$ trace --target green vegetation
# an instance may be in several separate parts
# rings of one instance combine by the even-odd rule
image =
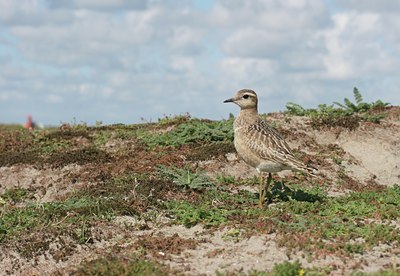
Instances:
[[[38,131],[32,132],[34,149],[41,153],[51,153],[66,150],[71,147],[72,147],[72,144],[70,139],[60,139],[59,132],[53,130],[51,131],[46,130],[48,131]],[[71,131],[67,134],[72,136]],[[77,135],[81,135],[80,131]]]
[[[162,126],[178,125],[180,124],[189,122],[191,119],[191,117],[189,113],[187,113],[185,114],[173,116],[166,116],[163,118],[159,118],[158,120],[158,124]]]
[[[172,201],[167,204],[167,206],[171,211],[171,212],[176,218],[178,223],[185,225],[186,227],[190,227],[195,225],[201,223],[207,227],[218,226],[228,220],[228,215],[231,211],[224,209],[219,209],[210,205],[209,203],[194,204],[184,201]]]
[[[14,203],[18,203],[23,202],[29,199],[32,199],[32,193],[26,189],[22,188],[14,188],[10,189],[7,189],[1,197],[0,197],[4,205],[6,201],[10,201]]]
[[[301,268],[301,264],[297,261],[292,263],[293,262],[284,261],[286,262],[280,263],[275,265],[272,272],[273,275],[278,275],[297,276],[301,276],[305,274],[304,269]]]
[[[223,224],[227,226],[234,225],[250,233],[256,231],[277,232],[279,244],[288,248],[301,248],[306,251],[323,250],[329,252],[341,252],[345,254],[361,253],[370,247],[384,243],[400,242],[400,230],[387,223],[400,217],[400,187],[396,186],[377,192],[372,191],[354,192],[346,196],[331,198],[326,196],[322,190],[314,188],[307,190],[288,187],[277,181],[270,191],[275,204],[264,210],[255,207],[258,195],[243,190],[233,194],[223,187],[213,187],[203,180],[191,187],[194,182],[173,182],[181,178],[185,181],[187,170],[163,168],[164,179],[155,179],[133,174],[117,177],[98,185],[96,190],[83,189],[64,200],[40,204],[29,204],[17,208],[9,206],[8,202],[20,201],[29,195],[26,190],[10,190],[2,195],[2,207],[0,215],[0,234],[2,240],[16,238],[25,233],[42,229],[67,229],[66,225],[70,227],[69,234],[81,244],[90,241],[90,226],[97,221],[109,221],[117,215],[141,216],[146,210],[167,210],[175,217],[177,222],[188,227],[201,223],[208,227],[217,227]],[[208,188],[201,193],[196,200],[168,200],[168,193],[173,190],[176,195],[188,188],[195,189],[204,188],[205,183]],[[199,174],[188,173],[189,178],[204,177]],[[371,219],[376,222],[370,224]]]
[[[179,146],[185,144],[196,143],[233,141],[233,118],[228,120],[216,121],[208,121],[193,119],[178,125],[169,131],[165,132],[161,132],[144,130],[138,130],[136,134],[138,139],[147,145],[148,147],[153,148],[156,146]]]
[[[340,107],[344,110],[351,114],[356,113],[366,112],[372,110],[381,110],[385,108],[385,107],[389,105],[389,103],[385,103],[380,100],[375,101],[377,102],[368,103],[364,102],[361,94],[358,89],[354,86],[353,92],[356,103],[353,103],[347,98],[344,99],[344,104],[342,104],[338,102],[334,102],[334,104],[338,105]]]
[[[211,182],[210,178],[205,175],[204,171],[200,171],[198,168],[194,173],[188,168],[181,168],[173,167],[169,168],[162,165],[158,167],[158,172],[162,178],[172,180],[175,184],[184,188],[188,188],[198,190],[199,190],[215,185]]]
[[[97,185],[97,190],[90,187],[84,188],[72,194],[64,201],[55,201],[41,204],[31,203],[25,206],[15,208],[8,204],[12,201],[17,201],[26,196],[25,190],[12,190],[8,191],[1,196],[3,203],[3,207],[0,211],[0,240],[13,238],[17,238],[29,231],[37,231],[43,228],[50,230],[53,228],[67,229],[67,226],[71,227],[80,233],[74,237],[81,241],[86,239],[88,226],[95,221],[109,221],[117,215],[127,215],[141,217],[148,208],[161,207],[159,200],[163,198],[163,193],[167,190],[173,190],[172,183],[157,179],[150,179],[143,175],[138,176],[129,174],[117,177],[103,183]]]
[[[360,253],[371,247],[383,243],[400,243],[400,230],[392,226],[388,222],[400,216],[400,186],[395,186],[384,190],[380,192],[366,191],[333,198],[327,197],[322,191],[315,189],[304,191],[299,189],[293,190],[286,187],[282,189],[278,182],[272,189],[276,199],[279,199],[276,206],[272,206],[265,210],[261,210],[257,208],[252,208],[256,203],[257,198],[254,194],[244,191],[233,195],[228,192],[218,189],[212,189],[208,191],[196,202],[179,201],[171,201],[167,206],[176,217],[177,222],[189,227],[201,223],[209,227],[218,226],[222,224],[239,226],[248,231],[274,232],[278,234],[279,245],[294,249],[300,248],[306,251],[320,250],[345,254]],[[367,219],[373,219],[376,223],[369,223]],[[359,242],[348,243],[359,239]]]
[[[389,104],[379,100],[375,102],[369,103],[364,102],[361,94],[355,86],[353,92],[355,100],[355,104],[347,98],[344,99],[344,103],[334,102],[332,105],[320,104],[317,109],[306,109],[298,104],[289,102],[286,106],[287,110],[286,112],[291,115],[304,116],[310,117],[312,126],[316,128],[323,126],[340,126],[352,129],[357,127],[360,120],[378,123],[383,119],[385,115],[381,113]]]
[[[94,130],[96,130],[94,134],[93,140],[95,146],[99,147],[105,144],[109,141],[114,139],[125,140],[133,140],[136,136],[135,130],[140,126],[134,125],[131,126],[114,126],[113,132],[108,129],[108,130],[101,127],[95,127]]]
[[[143,259],[136,256],[133,256],[129,258],[118,258],[114,257],[106,258],[102,258],[87,262],[83,263],[77,271],[72,274],[77,276],[81,275],[126,275],[124,276],[133,275],[152,275],[156,276],[161,275],[168,275],[169,273],[168,269],[161,265],[153,261]]]
[[[2,210],[0,216],[1,235],[0,240],[7,239],[18,238],[22,234],[26,234],[31,231],[37,231],[42,228],[61,227],[69,224],[82,225],[83,222],[88,223],[96,217],[103,216],[107,213],[112,212],[109,210],[101,210],[101,207],[99,203],[83,198],[79,199],[69,199],[64,202],[56,202],[41,204],[31,204],[22,208],[7,208]],[[79,242],[80,236],[79,234],[73,238],[76,238]]]

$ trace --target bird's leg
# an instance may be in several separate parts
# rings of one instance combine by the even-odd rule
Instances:
[[[264,192],[265,197],[267,197],[268,190],[272,179],[272,173],[269,173],[266,181]]]
[[[263,206],[264,199],[265,195],[264,195],[263,178],[261,172],[259,175],[259,207],[262,208]]]

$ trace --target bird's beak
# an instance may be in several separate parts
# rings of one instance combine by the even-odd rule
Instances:
[[[224,103],[234,102],[234,98],[231,98],[226,100],[225,99]]]

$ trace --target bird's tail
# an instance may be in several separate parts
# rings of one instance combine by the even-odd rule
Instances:
[[[310,176],[316,177],[318,169],[314,167],[304,163],[298,160],[293,158],[290,163],[290,164],[294,170],[302,172]]]
[[[301,171],[309,175],[314,177],[317,176],[318,169],[314,167],[307,165],[305,165],[305,166]]]

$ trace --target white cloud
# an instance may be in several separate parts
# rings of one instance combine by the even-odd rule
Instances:
[[[61,103],[63,102],[63,98],[61,96],[54,94],[50,94],[46,96],[46,101],[52,104],[56,104]]]
[[[174,71],[178,73],[182,73],[186,72],[195,71],[196,69],[196,65],[194,59],[190,57],[184,57],[180,56],[174,57],[175,56],[171,57],[170,66],[171,64],[170,68]]]
[[[79,9],[90,9],[108,11],[108,12],[116,10],[131,9],[142,9],[146,8],[147,4],[147,0],[100,0],[102,1],[96,0],[46,0],[49,4],[50,8],[56,8]]]
[[[373,13],[342,12],[333,16],[334,26],[330,29],[322,31],[322,35],[325,39],[326,48],[328,52],[323,59],[326,71],[324,77],[336,79],[352,79],[364,76],[370,74],[378,74],[381,78],[387,73],[395,69],[395,64],[399,62],[387,51],[381,41],[384,36],[382,32],[383,26],[379,14]]]
[[[387,101],[400,101],[398,94],[400,66],[400,10],[393,1],[386,1],[388,8],[376,1],[317,1],[311,0],[269,1],[215,0],[209,10],[197,10],[190,1],[134,1],[122,0],[112,1],[76,0],[70,1],[40,0],[0,1],[0,61],[0,117],[12,121],[12,116],[28,109],[41,113],[45,123],[64,121],[74,117],[91,122],[112,120],[123,122],[138,121],[140,117],[155,119],[163,114],[179,114],[188,111],[197,116],[219,118],[233,110],[220,102],[242,87],[254,88],[260,95],[265,111],[283,109],[286,101],[297,101],[302,104],[329,102],[350,96],[353,86],[359,86],[366,99],[376,100],[376,89],[380,89],[382,98]],[[62,103],[66,110],[54,110],[55,103]]]

